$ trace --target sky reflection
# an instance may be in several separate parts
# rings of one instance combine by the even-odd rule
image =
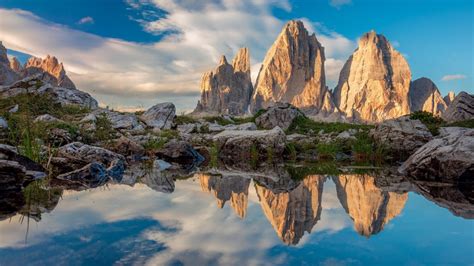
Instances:
[[[203,178],[197,175],[191,179],[177,182],[175,191],[170,194],[157,192],[142,184],[131,186],[115,185],[82,191],[64,191],[62,198],[51,213],[43,213],[40,222],[30,220],[28,241],[25,245],[26,221],[19,222],[20,214],[0,222],[0,265],[38,264],[43,265],[50,263],[88,265],[92,262],[103,264],[118,264],[183,265],[234,265],[323,264],[426,264],[451,263],[468,264],[474,261],[471,249],[474,244],[474,226],[472,221],[454,216],[446,209],[441,208],[417,194],[410,192],[407,197],[391,216],[389,199],[385,197],[390,192],[379,192],[369,177],[344,177],[354,183],[359,182],[360,189],[356,192],[357,184],[340,186],[340,178],[315,176],[311,182],[302,182],[287,193],[266,187],[267,198],[259,190],[259,185],[250,181],[247,192],[225,187],[226,180],[218,180],[222,189],[216,194],[217,183],[208,182],[203,187]],[[352,219],[356,220],[365,215],[363,221],[383,226],[365,238]],[[341,187],[350,192],[348,199],[353,204],[348,213],[341,203]],[[235,209],[238,202],[246,205],[244,219]],[[274,207],[265,214],[262,200]],[[315,191],[314,179],[322,181],[320,189]],[[381,200],[383,204],[368,206],[377,200]],[[287,241],[282,235],[288,235],[295,245]],[[319,204],[321,209],[319,216],[315,214]],[[227,201],[221,202],[220,195],[224,195]],[[232,204],[233,197],[240,200]],[[230,190],[223,194],[222,188]],[[303,191],[314,191],[309,194]],[[301,195],[317,195],[305,197]]]

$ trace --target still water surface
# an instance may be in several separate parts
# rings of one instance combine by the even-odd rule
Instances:
[[[267,178],[249,178],[244,175],[196,174],[185,180],[150,179],[132,184],[113,184],[86,190],[50,190],[32,201],[27,200],[21,210],[0,216],[0,265],[208,265],[413,265],[454,264],[471,266],[474,262],[474,210],[471,191],[439,185],[417,186],[405,181],[378,182],[377,175],[311,175],[299,181],[287,179],[277,181]]]

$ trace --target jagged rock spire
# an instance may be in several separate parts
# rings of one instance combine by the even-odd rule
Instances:
[[[204,73],[201,83],[201,99],[198,103],[194,113],[206,113],[221,114],[242,115],[247,113],[251,95],[253,90],[250,73],[250,58],[248,48],[241,48],[233,60],[232,66],[229,64],[225,56],[221,57],[217,68],[213,71]]]
[[[324,49],[314,34],[310,35],[301,21],[294,20],[287,23],[266,55],[258,76],[255,87],[255,91],[252,100],[252,111],[255,112],[262,108],[270,107],[277,102],[283,102],[290,103],[297,107],[304,109],[311,109],[317,112],[323,109],[326,112],[334,112],[334,106],[330,92],[326,88],[324,65],[325,58]]]
[[[339,108],[349,119],[362,122],[377,122],[401,116],[410,113],[409,98],[409,90],[411,75],[409,65],[402,55],[391,46],[389,42],[384,36],[371,31],[365,34],[360,38],[358,47],[345,64],[341,71],[338,84],[334,92],[334,99],[336,104]]]
[[[53,56],[47,55],[48,56],[44,59],[33,57],[30,58],[25,65],[24,71],[26,76],[34,75],[39,74],[43,74],[42,80],[56,86],[75,89],[76,88],[73,82],[69,78],[66,74],[63,64],[59,62],[57,58]]]

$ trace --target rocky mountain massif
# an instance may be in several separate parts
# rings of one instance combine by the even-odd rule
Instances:
[[[286,24],[266,55],[253,88],[250,83],[249,58],[245,57],[245,82],[232,82],[236,75],[224,58],[215,72],[209,72],[204,75],[201,87],[201,98],[194,113],[211,112],[215,114],[234,114],[239,115],[256,112],[279,103],[289,103],[300,109],[308,115],[318,120],[375,123],[409,114],[418,111],[426,111],[440,117],[454,98],[453,92],[443,99],[435,84],[427,78],[422,78],[412,81],[410,67],[401,53],[396,50],[384,36],[373,31],[364,34],[359,41],[359,46],[349,58],[341,71],[338,83],[333,92],[326,87],[324,48],[319,42],[314,34],[310,35],[301,21],[291,21]],[[230,112],[229,106],[239,106],[234,112]],[[241,58],[242,49],[236,58]],[[249,111],[241,106],[250,106]],[[244,55],[249,56],[246,48]],[[251,93],[251,100],[247,97]]]

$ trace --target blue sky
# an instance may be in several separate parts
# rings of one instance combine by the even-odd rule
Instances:
[[[341,67],[348,57],[357,46],[357,38],[367,31],[374,30],[385,35],[399,51],[404,54],[410,65],[413,79],[424,76],[433,79],[444,96],[449,90],[473,92],[473,8],[473,2],[469,0],[390,0],[386,1],[334,0],[215,0],[206,1],[186,0],[67,0],[0,0],[0,38],[13,56],[18,54],[23,61],[28,57],[17,52],[40,56],[52,53],[65,63],[68,72],[80,89],[90,92],[103,104],[122,109],[146,108],[158,102],[175,101],[179,110],[191,110],[199,97],[199,85],[201,73],[214,68],[220,55],[225,53],[230,59],[240,46],[249,46],[252,58],[252,74],[255,75],[266,52],[287,20],[302,19],[310,31],[315,31],[318,38],[326,48],[328,82],[331,89],[335,84]]]

